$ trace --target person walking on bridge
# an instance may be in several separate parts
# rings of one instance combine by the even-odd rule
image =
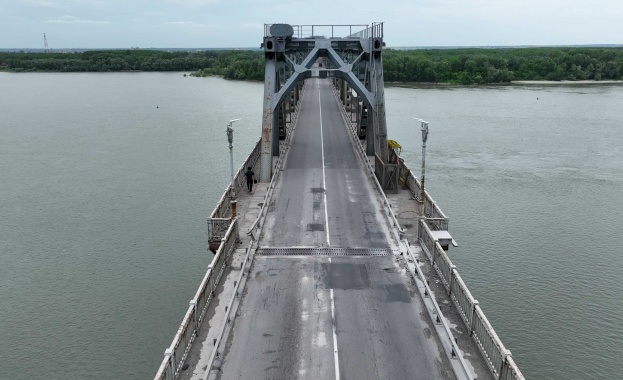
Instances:
[[[253,186],[255,178],[254,175],[256,174],[252,171],[252,167],[250,166],[246,169],[248,169],[245,173],[245,174],[247,181],[247,187],[249,192],[251,193],[252,191]]]

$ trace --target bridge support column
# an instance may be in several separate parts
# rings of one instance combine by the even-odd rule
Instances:
[[[368,110],[367,115],[366,139],[366,155],[370,156],[374,156],[376,152],[375,149],[375,138],[374,127],[373,121],[374,117],[373,113]]]
[[[272,140],[272,156],[279,156],[280,129],[282,128],[281,107],[279,107],[273,111],[273,117]]]
[[[272,175],[272,167],[273,145],[274,135],[273,130],[275,121],[272,106],[272,100],[277,84],[277,75],[276,54],[273,52],[267,52],[265,62],[265,72],[264,93],[263,106],[262,129],[261,157],[260,166],[260,182],[270,183]]]

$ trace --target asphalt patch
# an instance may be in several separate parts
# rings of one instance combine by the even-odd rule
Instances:
[[[384,286],[386,294],[386,302],[396,302],[409,303],[412,301],[409,292],[407,288],[404,284],[388,284]]]
[[[366,264],[344,263],[323,263],[322,268],[325,275],[323,280],[326,287],[332,289],[342,289],[346,290],[351,289],[364,289],[370,287],[370,281]]]
[[[309,223],[311,224],[307,224],[307,231],[325,231],[325,229],[324,224],[318,223]]]

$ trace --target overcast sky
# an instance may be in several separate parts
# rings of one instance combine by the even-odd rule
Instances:
[[[388,46],[465,46],[623,44],[623,0],[357,0],[311,0],[307,1],[245,0],[0,0],[0,48],[43,48],[43,32],[51,48],[128,48],[136,46],[143,48],[236,47],[259,47],[262,40],[264,23],[317,24],[369,24],[376,21],[385,22],[385,40]]]

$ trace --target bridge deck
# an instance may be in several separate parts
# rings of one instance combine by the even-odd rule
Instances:
[[[245,249],[236,250],[221,285],[208,309],[206,319],[186,360],[189,367],[180,372],[180,379],[205,379],[210,378],[321,379],[344,378],[369,379],[391,378],[454,379],[452,364],[445,353],[412,277],[403,256],[394,255],[399,246],[391,234],[385,210],[352,147],[329,82],[315,78],[308,81],[291,147],[258,243],[258,248],[222,357],[216,360],[214,370],[208,373],[207,364],[223,320],[224,309],[232,294],[232,284],[239,274],[239,264]],[[479,379],[490,379],[490,374],[442,288],[432,282],[431,286],[453,326],[452,330]],[[259,213],[268,184],[259,184],[253,194],[243,192],[238,195],[241,247],[247,247],[249,238],[245,234]],[[410,200],[410,191],[401,189],[400,193],[388,197],[409,239],[414,243],[413,226],[417,203]],[[436,276],[425,260],[420,260],[422,268],[433,281]]]
[[[280,246],[355,247],[377,248],[395,246],[388,238],[389,232],[383,219],[383,211],[373,194],[375,194],[351,146],[343,120],[328,80],[310,79],[307,84],[295,133],[278,189],[278,193],[273,212],[268,214],[261,245]]]
[[[389,255],[384,257],[316,257],[256,256],[222,366],[221,378],[269,378],[273,379],[300,378],[316,379],[345,378],[369,379],[386,378],[408,378],[445,379],[455,377],[414,288],[400,256]],[[350,144],[337,103],[326,80],[313,79],[308,81],[300,115],[284,171],[260,241],[260,247],[295,247],[300,246],[327,247],[394,248],[396,244],[391,237],[384,212]]]

